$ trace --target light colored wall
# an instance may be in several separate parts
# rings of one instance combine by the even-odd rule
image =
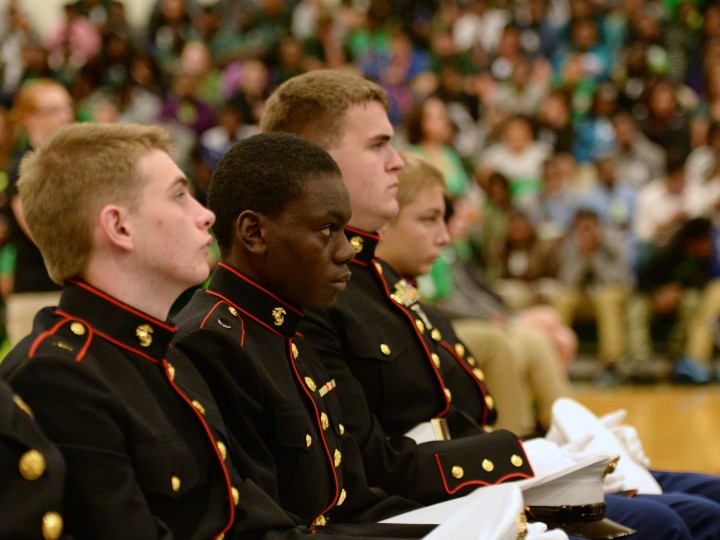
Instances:
[[[63,14],[63,5],[69,0],[20,0],[22,5],[29,15],[35,27],[43,36],[47,34],[48,29],[55,23],[59,21]],[[123,0],[131,24],[137,27],[146,24],[149,18],[150,10],[155,0]],[[2,1],[6,4],[6,0]]]

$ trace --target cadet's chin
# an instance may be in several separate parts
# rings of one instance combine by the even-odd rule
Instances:
[[[334,290],[325,295],[322,297],[319,295],[310,302],[305,304],[304,307],[316,309],[322,309],[332,307],[336,303],[337,299],[337,291]]]

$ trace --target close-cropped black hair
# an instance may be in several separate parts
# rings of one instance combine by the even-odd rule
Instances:
[[[244,210],[251,210],[270,217],[276,217],[282,213],[288,203],[302,196],[307,182],[315,178],[342,175],[331,155],[317,145],[291,134],[278,132],[254,135],[237,143],[223,156],[214,171],[208,189],[208,207],[217,215],[213,230],[222,253],[226,253],[231,247],[237,218]]]

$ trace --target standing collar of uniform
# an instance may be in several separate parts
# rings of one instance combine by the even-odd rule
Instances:
[[[224,263],[219,263],[214,271],[207,289],[208,293],[218,296],[229,302],[236,308],[249,316],[270,330],[285,337],[291,337],[295,335],[299,324],[303,316],[303,310],[298,306],[294,305],[268,290],[237,270]]]
[[[346,237],[356,251],[356,255],[352,262],[363,266],[367,266],[372,261],[375,256],[375,251],[379,241],[379,235],[376,233],[372,233],[346,226],[344,230]]]
[[[58,315],[83,322],[94,333],[116,345],[153,361],[160,361],[164,359],[171,340],[176,330],[174,325],[159,320],[111,296],[83,281],[77,280],[68,280],[64,286],[59,304],[56,310]]]

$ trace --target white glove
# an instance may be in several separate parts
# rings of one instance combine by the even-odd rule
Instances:
[[[576,463],[581,461],[589,455],[583,451],[590,445],[594,437],[592,434],[588,434],[578,440],[559,445],[562,454]]]
[[[604,426],[608,428],[625,449],[633,460],[648,469],[651,463],[644,451],[643,445],[638,433],[634,427],[622,423],[628,412],[622,408],[618,410],[607,414],[598,419]]]
[[[568,441],[556,424],[557,423],[552,420],[550,426],[544,437],[547,440],[554,443],[559,446],[565,445]]]

